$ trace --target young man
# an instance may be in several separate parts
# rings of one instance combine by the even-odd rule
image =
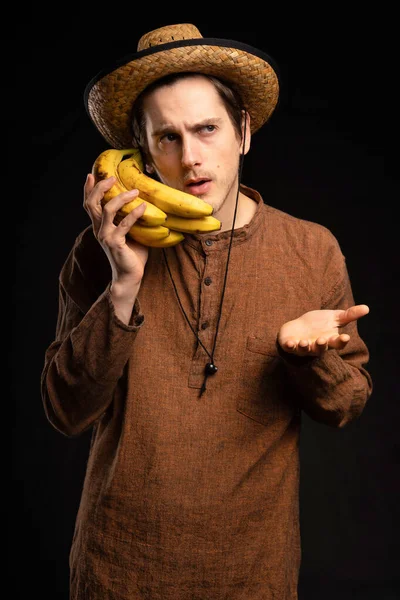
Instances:
[[[296,600],[301,554],[299,522],[299,436],[302,410],[316,421],[341,428],[360,415],[373,389],[367,369],[368,351],[357,330],[357,320],[369,312],[367,305],[355,305],[344,258],[335,237],[323,226],[296,218],[266,205],[258,192],[240,182],[242,160],[250,147],[251,135],[271,117],[279,95],[278,77],[269,57],[245,45],[227,40],[205,40],[193,25],[164,27],[141,37],[137,53],[97,76],[86,88],[87,107],[91,118],[111,147],[126,148],[138,142],[148,173],[170,186],[203,198],[223,225],[218,233],[189,235],[177,246],[161,249],[144,247],[125,235],[144,211],[143,203],[117,224],[113,223],[118,210],[138,194],[137,189],[116,197],[102,208],[102,197],[114,180],[96,183],[90,173],[84,186],[84,206],[93,224],[79,235],[62,270],[60,281],[60,306],[56,337],[46,354],[42,378],[43,405],[50,423],[66,436],[75,436],[92,427],[93,436],[71,554],[71,600]]]

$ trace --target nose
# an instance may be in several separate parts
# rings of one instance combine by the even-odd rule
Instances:
[[[182,166],[188,169],[192,168],[201,164],[200,151],[198,145],[194,139],[189,137],[182,140],[182,156],[181,158]]]

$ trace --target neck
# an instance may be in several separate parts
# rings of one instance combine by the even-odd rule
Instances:
[[[253,200],[241,192],[239,192],[238,205],[235,222],[235,229],[240,228],[249,223],[255,214],[257,207],[257,203]],[[219,232],[227,231],[232,229],[235,207],[235,203],[233,202],[226,205],[225,203],[218,212],[214,216],[221,221],[222,225]]]

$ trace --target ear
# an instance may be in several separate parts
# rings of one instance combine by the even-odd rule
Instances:
[[[151,165],[146,163],[145,166],[145,171],[150,174],[154,174],[154,167]]]
[[[240,150],[243,154],[247,154],[250,148],[251,138],[251,123],[250,114],[246,111],[242,111],[242,142]]]

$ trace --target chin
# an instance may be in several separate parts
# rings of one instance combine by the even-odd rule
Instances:
[[[204,201],[213,207],[213,211],[215,212],[220,209],[223,203],[218,199],[214,198],[210,195],[204,194],[198,196]]]
[[[222,208],[223,207],[223,203],[219,202],[211,201],[204,200],[207,202],[213,207],[213,215],[214,215],[219,212]]]

